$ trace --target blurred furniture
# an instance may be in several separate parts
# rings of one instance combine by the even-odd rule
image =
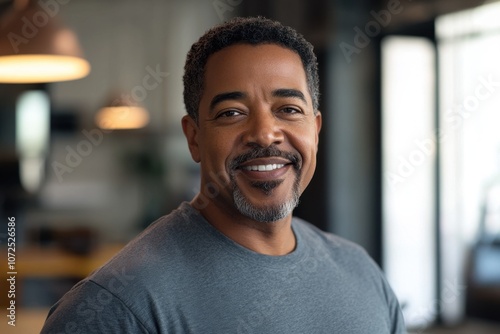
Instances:
[[[467,275],[466,313],[469,316],[496,321],[500,321],[500,238],[484,240],[477,243],[471,251]]]
[[[123,246],[122,244],[111,244],[107,245],[103,245],[94,249],[86,255],[80,255],[66,251],[60,248],[29,247],[16,249],[16,265],[15,272],[17,272],[16,279],[16,305],[20,306],[23,292],[23,280],[38,278],[58,279],[61,278],[71,278],[82,279],[101,266],[116,254]],[[2,285],[0,290],[0,306],[3,307],[7,305],[7,285]],[[0,250],[0,256],[3,260],[7,258],[7,248],[3,247]],[[0,281],[5,282],[7,278],[7,270],[0,271]]]
[[[17,334],[39,334],[47,316],[49,309],[21,309],[16,312],[18,320],[15,327],[13,327],[7,324],[7,321],[0,321],[0,333]]]

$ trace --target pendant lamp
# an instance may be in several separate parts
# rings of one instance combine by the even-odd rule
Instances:
[[[121,96],[116,98],[105,104],[105,106],[99,109],[95,117],[95,122],[100,129],[107,130],[126,130],[144,128],[149,122],[149,113],[145,108],[126,97],[123,93]]]
[[[11,6],[0,19],[0,83],[42,83],[63,81],[79,79],[87,76],[90,70],[90,65],[83,57],[75,34],[69,29],[63,26],[58,19],[59,12],[64,4],[58,1],[49,2],[30,0],[15,0]]]

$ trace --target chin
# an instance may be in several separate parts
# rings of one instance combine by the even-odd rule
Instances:
[[[241,214],[255,221],[267,223],[274,222],[281,220],[292,214],[294,208],[298,205],[299,201],[298,196],[294,196],[286,201],[279,201],[273,205],[272,200],[266,200],[264,205],[260,205],[260,203],[255,203],[242,194],[242,192],[236,189],[233,194],[234,202],[237,209]]]

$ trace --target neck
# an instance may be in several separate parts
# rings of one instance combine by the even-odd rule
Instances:
[[[229,210],[220,208],[212,202],[202,207],[197,207],[195,198],[190,204],[199,211],[209,223],[226,236],[242,246],[255,252],[266,255],[280,256],[291,253],[296,248],[296,240],[291,225],[292,217],[290,215],[281,220],[273,222],[257,222],[239,214],[235,209]]]

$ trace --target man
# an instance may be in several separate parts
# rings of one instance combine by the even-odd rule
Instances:
[[[238,18],[210,30],[193,45],[187,57],[184,79],[184,98],[188,115],[183,118],[182,125],[192,157],[201,166],[201,190],[191,203],[184,203],[175,211],[155,222],[108,263],[70,290],[51,310],[42,333],[368,333],[401,333],[405,331],[397,300],[378,268],[360,247],[320,230],[297,218],[292,218],[292,211],[314,174],[321,115],[318,109],[318,79],[316,58],[311,45],[292,29],[263,18]]]

